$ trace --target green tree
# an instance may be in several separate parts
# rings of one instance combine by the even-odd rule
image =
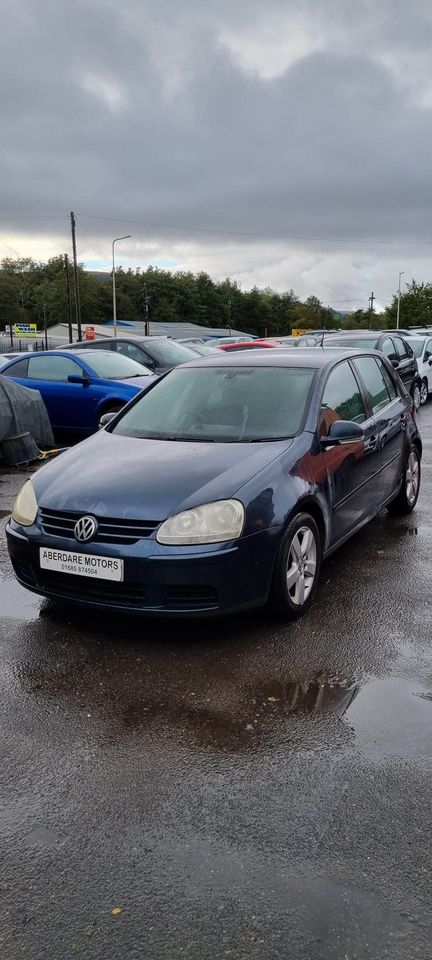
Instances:
[[[400,305],[400,326],[403,328],[414,326],[432,325],[432,283],[418,283],[413,279],[411,282],[406,284],[406,291],[401,294]],[[397,314],[397,297],[395,294],[391,305],[385,309],[385,320],[387,328],[391,328],[396,326]]]

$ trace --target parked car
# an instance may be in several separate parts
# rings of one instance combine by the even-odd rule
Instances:
[[[391,513],[408,514],[418,499],[422,445],[414,415],[414,405],[388,359],[380,353],[347,350],[343,353],[307,349],[291,351],[246,352],[201,359],[176,369],[155,383],[98,433],[40,470],[23,488],[16,501],[7,530],[9,551],[17,579],[27,588],[42,595],[94,606],[162,615],[212,615],[266,604],[289,618],[298,618],[312,604],[323,560],[386,506]]]
[[[267,348],[274,348],[277,344],[267,339],[256,339],[251,341],[227,343],[218,345],[220,350],[230,352],[254,349]]]
[[[252,341],[255,339],[253,336],[244,334],[246,335],[231,336],[221,337],[210,337],[205,340],[213,345],[219,346],[232,343],[242,343]]]
[[[298,336],[289,336],[277,338],[271,338],[271,342],[276,346],[281,346],[289,348],[296,348],[296,349],[307,346],[320,346],[322,341],[322,337],[306,335],[300,335]]]
[[[421,381],[418,371],[416,359],[413,351],[404,337],[392,334],[387,331],[375,332],[370,331],[362,333],[357,331],[355,334],[335,336],[325,340],[323,344],[324,349],[345,348],[375,349],[383,353],[389,360],[398,373],[406,388],[413,398],[416,410],[420,408],[421,398]]]
[[[186,345],[197,354],[201,356],[207,356],[213,354],[217,351],[217,347],[213,346],[210,341],[205,343],[203,341],[195,340],[189,340],[179,340],[175,341],[182,345]]]
[[[140,364],[128,358],[105,351],[92,354],[77,350],[72,352],[55,350],[39,353],[22,355],[1,369],[0,376],[10,378],[22,385],[38,390],[46,405],[54,433],[58,435],[68,434],[80,436],[89,435],[97,430],[101,416],[109,412],[118,412],[125,404],[157,378]]]
[[[168,337],[136,337],[129,334],[102,340],[86,341],[68,345],[67,350],[110,350],[134,360],[142,364],[153,373],[159,376],[181,364],[196,359],[196,352],[185,345],[180,344]]]
[[[429,395],[432,391],[432,330],[428,336],[414,336],[406,338],[406,341],[412,349],[415,355],[417,363],[419,375],[421,379],[421,403],[424,404],[427,402]]]

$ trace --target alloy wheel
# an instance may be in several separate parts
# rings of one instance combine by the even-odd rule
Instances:
[[[417,383],[414,387],[412,395],[413,397],[416,412],[419,408],[421,403],[421,395],[419,387]]]
[[[427,402],[428,396],[428,385],[426,381],[422,381],[421,390],[421,404],[423,405]]]
[[[286,577],[288,593],[291,601],[294,605],[302,606],[307,599],[314,584],[317,564],[317,546],[314,534],[311,528],[307,526],[302,526],[296,532],[291,543],[288,554]]]
[[[413,450],[409,456],[407,463],[405,480],[406,486],[406,494],[408,502],[410,505],[414,503],[417,497],[419,486],[420,475],[419,462],[417,455]]]

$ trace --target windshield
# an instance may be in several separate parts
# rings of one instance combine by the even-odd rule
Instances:
[[[120,354],[104,351],[91,351],[89,350],[82,354],[82,358],[85,362],[94,372],[98,376],[105,379],[121,380],[139,376],[144,377],[150,375],[150,371],[141,364],[132,359]]]
[[[160,365],[169,367],[178,365],[192,360],[196,360],[196,352],[187,346],[179,344],[167,338],[165,339],[156,339],[151,341],[146,341],[143,347],[154,360]]]
[[[293,367],[205,367],[200,368],[176,369],[161,381],[124,415],[114,428],[113,433],[128,436],[156,439],[231,442],[279,439],[295,435],[302,422],[314,374],[313,369]]]
[[[411,339],[407,341],[411,347],[416,357],[418,358],[422,355],[425,339],[421,340],[411,340]]]

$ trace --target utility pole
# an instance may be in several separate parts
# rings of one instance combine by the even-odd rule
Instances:
[[[400,310],[401,288],[401,278],[403,274],[404,276],[404,271],[399,271],[398,286],[397,309],[397,317],[396,328],[399,329],[400,315]]]
[[[148,296],[147,287],[146,283],[144,281],[143,286],[144,312],[145,314],[145,335],[148,336],[150,335],[149,324],[149,311],[150,297]]]
[[[372,329],[372,320],[374,313],[374,306],[373,306],[375,298],[373,291],[372,292],[369,298],[369,329]]]
[[[70,287],[69,266],[68,255],[66,252],[64,255],[64,261],[66,284],[67,312],[68,320],[69,342],[71,345],[73,342],[72,314],[71,302]]]
[[[74,281],[75,299],[75,309],[77,328],[78,341],[81,341],[82,337],[81,326],[81,316],[80,301],[79,284],[78,271],[76,247],[76,224],[74,212],[70,212],[71,223],[73,258]]]
[[[45,302],[43,304],[43,314],[44,332],[44,336],[45,350],[48,350],[47,328],[47,306]]]

